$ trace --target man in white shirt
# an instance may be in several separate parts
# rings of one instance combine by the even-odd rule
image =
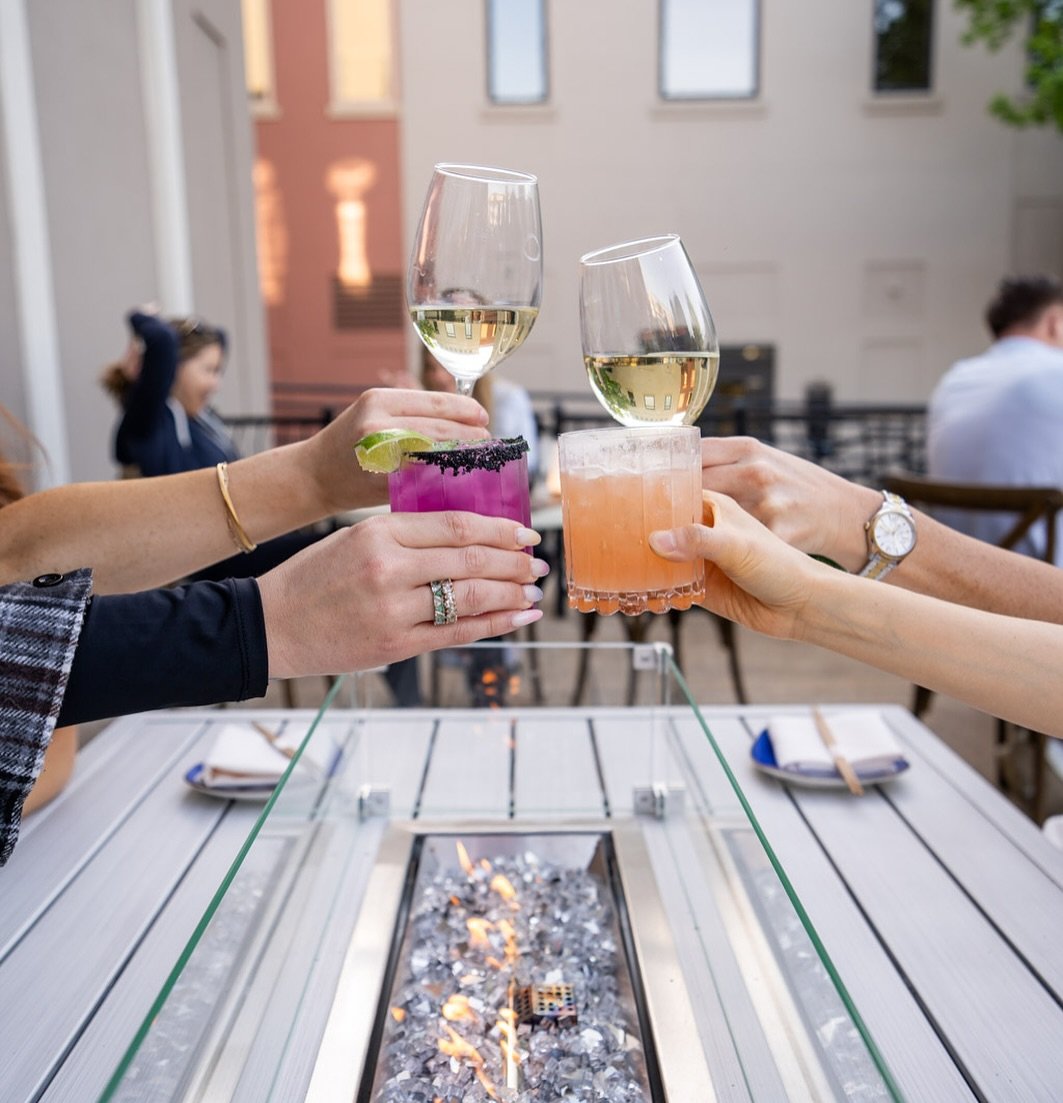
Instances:
[[[959,361],[942,377],[931,397],[928,410],[928,470],[931,477],[964,482],[1010,485],[1063,487],[1063,284],[1050,276],[1005,278],[986,309],[985,321],[996,340],[983,354]],[[985,541],[998,542],[1011,528],[1014,520],[1004,515],[977,514],[966,511],[940,511],[940,521]],[[1044,526],[1037,526],[1015,550],[1038,556],[1044,555]],[[1063,522],[1057,534],[1057,565],[1063,565]]]

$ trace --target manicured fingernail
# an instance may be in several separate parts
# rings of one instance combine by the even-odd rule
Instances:
[[[649,541],[651,546],[654,550],[661,553],[670,553],[675,551],[677,547],[677,542],[673,533],[666,530],[650,533]]]
[[[511,621],[513,627],[517,628],[525,626],[535,622],[542,618],[544,612],[539,609],[529,609],[514,614]]]
[[[539,578],[544,577],[550,572],[550,567],[548,563],[540,559],[533,558],[531,562],[531,569],[533,576]]]
[[[543,596],[543,590],[538,586],[531,584],[525,584],[522,589],[525,599],[529,602],[534,604],[542,600]]]
[[[541,536],[533,530],[525,527],[521,527],[516,530],[516,542],[518,547],[535,546],[541,542]]]

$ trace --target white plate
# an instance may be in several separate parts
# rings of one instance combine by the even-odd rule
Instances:
[[[847,784],[840,774],[833,776],[813,776],[790,769],[779,767],[776,762],[773,750],[767,730],[761,732],[751,747],[751,756],[754,766],[763,773],[789,783],[812,788],[835,789],[848,789]],[[890,781],[904,773],[911,765],[905,761],[892,769],[872,773],[857,771],[857,776],[862,785],[875,785]]]
[[[245,785],[224,787],[211,786],[204,783],[202,777],[204,770],[204,763],[200,762],[195,764],[184,776],[184,781],[196,792],[222,799],[264,803],[268,800],[276,787],[276,783],[250,783]]]

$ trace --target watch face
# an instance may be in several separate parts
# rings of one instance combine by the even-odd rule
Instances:
[[[912,521],[901,512],[886,512],[877,519],[873,529],[873,541],[883,555],[893,559],[902,558],[912,550],[915,542],[915,530]]]

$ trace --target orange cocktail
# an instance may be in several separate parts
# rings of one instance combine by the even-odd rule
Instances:
[[[659,428],[598,430],[563,434],[560,439],[562,505],[566,577],[569,605],[583,612],[636,614],[686,608],[704,596],[704,562],[676,563],[659,558],[648,545],[649,533],[701,520],[700,436],[695,428]]]

